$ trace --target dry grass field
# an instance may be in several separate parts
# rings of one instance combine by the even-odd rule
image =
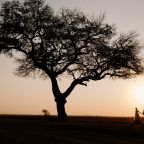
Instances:
[[[144,125],[132,125],[132,122],[133,118],[106,117],[89,117],[83,116],[79,117],[77,116],[73,117],[69,117],[69,118],[68,122],[64,123],[57,122],[56,118],[55,117],[51,117],[46,119],[42,116],[27,116],[1,115],[0,118],[0,144],[144,144]]]

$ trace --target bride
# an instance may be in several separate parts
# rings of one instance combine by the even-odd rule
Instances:
[[[136,107],[135,109],[135,114],[134,123],[142,123],[139,113],[142,114],[144,113],[141,113]]]

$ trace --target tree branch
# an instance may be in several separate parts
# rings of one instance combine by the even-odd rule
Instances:
[[[98,74],[95,76],[89,76],[78,79],[75,79],[71,84],[69,87],[63,94],[65,98],[69,96],[68,95],[72,92],[76,85],[79,85],[77,84],[88,86],[83,82],[86,82],[90,80],[100,80],[101,78]]]

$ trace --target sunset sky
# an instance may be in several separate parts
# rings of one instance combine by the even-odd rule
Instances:
[[[138,77],[133,79],[127,80],[118,80],[104,79],[100,81],[93,82],[89,82],[87,87],[83,86],[77,86],[76,88],[67,99],[66,110],[68,115],[90,115],[97,116],[134,116],[134,111],[136,106],[141,112],[144,108],[144,76]],[[56,114],[56,108],[51,88],[51,84],[49,79],[45,80],[29,78],[24,78],[18,77],[14,75],[14,69],[17,67],[13,59],[9,59],[2,55],[0,55],[0,114],[42,114],[42,109],[46,109],[52,114]],[[46,3],[49,3],[56,11],[61,8],[69,8],[73,9],[76,8],[83,11],[85,14],[93,16],[99,16],[99,14],[104,13],[106,14],[106,19],[104,20],[110,24],[115,24],[118,32],[123,32],[136,31],[139,35],[139,39],[144,42],[144,0],[46,0]],[[62,89],[65,89],[69,83],[69,79],[61,79],[60,84]],[[1,2],[6,0],[0,0]]]

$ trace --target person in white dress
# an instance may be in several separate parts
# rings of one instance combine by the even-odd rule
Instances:
[[[141,123],[142,123],[139,113],[142,114],[144,113],[142,113],[136,108],[135,107],[135,112],[134,123],[138,124]]]

